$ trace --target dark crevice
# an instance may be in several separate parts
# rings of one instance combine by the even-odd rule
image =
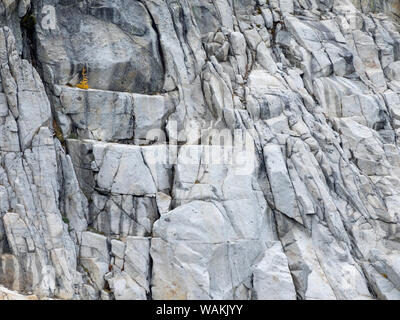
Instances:
[[[41,71],[40,64],[37,58],[37,49],[36,30],[36,26],[37,22],[36,18],[34,14],[34,8],[35,4],[33,1],[29,10],[24,17],[22,17],[20,21],[20,25],[22,36],[23,45],[22,50],[22,58],[28,60],[39,73],[43,79]]]
[[[166,73],[166,60],[165,56],[161,43],[161,35],[157,25],[151,12],[148,8],[146,2],[140,1],[142,3],[150,18],[152,23],[152,27],[155,32],[157,36],[157,47],[159,54],[161,62],[164,75],[164,81],[165,83]]]

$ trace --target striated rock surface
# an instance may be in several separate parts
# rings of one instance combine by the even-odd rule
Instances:
[[[101,299],[105,300],[162,299],[400,299],[400,6],[398,1],[303,0],[235,0],[191,1],[135,0],[101,1],[9,0],[0,3],[0,299]],[[83,69],[87,70],[88,90],[75,86],[85,79]]]

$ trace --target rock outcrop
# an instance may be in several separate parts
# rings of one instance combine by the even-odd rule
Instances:
[[[0,299],[343,299],[400,299],[400,5],[399,1],[312,0],[191,0],[54,1],[2,0],[0,10]],[[89,90],[78,88],[83,68],[87,69]]]

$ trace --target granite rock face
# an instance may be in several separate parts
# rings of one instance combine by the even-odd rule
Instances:
[[[162,58],[160,50],[157,32],[153,28],[152,18],[144,4],[140,1],[133,0],[81,1],[55,1],[39,1],[34,6],[34,14],[38,22],[36,26],[37,58],[43,69],[44,81],[48,83],[65,85],[70,84],[74,85],[78,82],[81,71],[85,65],[88,69],[89,85],[93,88],[106,90],[135,92],[140,93],[153,93],[162,89],[164,74]]]
[[[144,299],[400,299],[400,30],[398,1],[302,0],[236,0],[190,1],[136,0],[100,1],[8,0],[0,3],[0,299]],[[87,71],[88,89],[76,86],[85,79],[83,69]]]

